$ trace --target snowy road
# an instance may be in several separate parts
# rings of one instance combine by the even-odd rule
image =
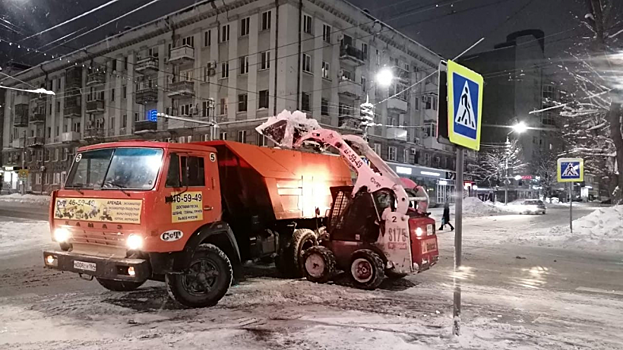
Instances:
[[[344,284],[318,285],[302,280],[279,279],[270,266],[248,268],[247,280],[232,289],[217,307],[198,310],[182,309],[168,301],[162,284],[152,282],[132,293],[114,293],[103,290],[97,283],[80,280],[77,276],[41,269],[41,249],[51,246],[45,223],[4,217],[0,222],[0,348],[23,349],[194,349],[217,348],[221,350],[244,349],[623,349],[623,326],[620,321],[623,313],[623,252],[562,249],[553,242],[536,240],[534,232],[569,223],[566,208],[551,208],[546,216],[505,215],[466,219],[464,223],[464,269],[455,276],[452,269],[453,233],[445,231],[439,235],[442,257],[440,264],[423,274],[384,284],[381,289],[371,292],[353,289]],[[451,338],[453,276],[461,282],[463,294],[463,328],[461,338]],[[578,217],[590,214],[591,208],[573,210]],[[16,249],[20,242],[26,242],[28,249]]]

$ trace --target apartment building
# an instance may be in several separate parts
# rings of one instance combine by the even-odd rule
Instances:
[[[78,146],[91,143],[136,138],[174,142],[223,139],[269,146],[269,142],[253,129],[267,118],[283,110],[302,110],[325,126],[345,132],[358,132],[359,105],[367,99],[375,105],[375,126],[368,133],[371,146],[403,175],[427,184],[435,196],[443,200],[453,184],[451,179],[455,164],[452,150],[436,143],[434,122],[437,108],[437,75],[422,79],[436,70],[442,57],[347,2],[338,0],[269,1],[265,0],[226,0],[222,2],[202,2],[22,72],[16,77],[35,86],[43,86],[56,93],[50,97],[7,91],[4,104],[3,165],[5,172],[27,167],[30,173],[26,186],[30,192],[47,192],[61,185]],[[375,85],[374,76],[382,67],[390,67],[397,78],[388,89]],[[152,117],[162,112],[194,121]],[[436,194],[441,185],[445,194]]]

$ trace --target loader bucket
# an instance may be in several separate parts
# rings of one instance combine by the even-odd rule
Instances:
[[[320,127],[316,120],[307,118],[305,113],[298,111],[291,113],[285,109],[275,117],[271,117],[264,123],[256,128],[256,131],[268,138],[280,147],[289,148],[293,148],[293,145],[304,136],[313,130],[320,129]]]

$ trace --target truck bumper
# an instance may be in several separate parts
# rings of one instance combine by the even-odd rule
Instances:
[[[107,258],[94,256],[90,256],[61,251],[44,251],[43,256],[45,267],[57,270],[71,272],[88,275],[98,278],[121,281],[146,281],[151,275],[151,268],[148,260],[140,259],[116,258]]]

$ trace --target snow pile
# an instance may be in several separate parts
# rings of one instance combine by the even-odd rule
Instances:
[[[503,213],[503,210],[490,202],[484,202],[479,199],[475,197],[468,197],[463,199],[463,215],[476,217],[481,216],[495,215],[498,214]]]
[[[551,238],[555,240],[562,240],[565,246],[583,248],[593,248],[597,250],[606,250],[619,252],[623,252],[623,205],[597,209],[588,215],[579,219],[573,220],[573,233],[571,233],[568,225],[552,227],[549,231]]]
[[[23,203],[41,205],[48,205],[50,200],[50,195],[42,195],[26,194],[22,195],[17,193],[12,193],[14,194],[4,195],[0,196],[0,201],[5,202],[19,203]]]
[[[48,223],[44,221],[26,222],[12,221],[0,222],[0,250],[1,254],[0,259],[5,259],[14,255],[35,249],[40,249],[52,243]]]

